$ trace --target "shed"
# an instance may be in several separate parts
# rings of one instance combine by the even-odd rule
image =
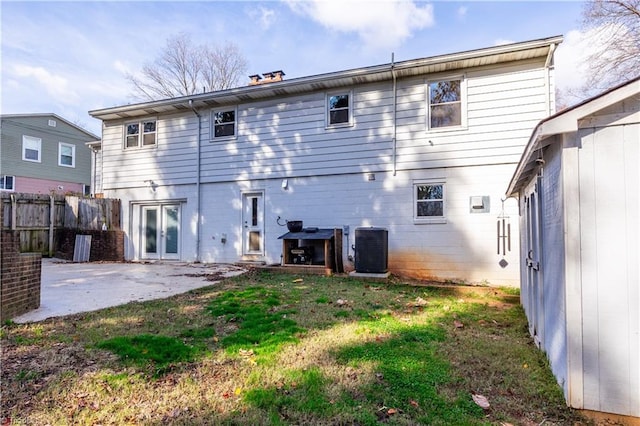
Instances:
[[[507,196],[518,197],[520,214],[521,275],[521,300],[528,318],[530,331],[536,343],[547,355],[554,375],[563,389],[567,403],[570,407],[640,417],[639,256],[638,242],[640,238],[638,201],[640,194],[640,77],[630,81],[543,120],[535,128],[508,187]]]

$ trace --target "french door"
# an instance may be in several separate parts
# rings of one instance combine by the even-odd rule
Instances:
[[[180,205],[174,204],[165,204],[167,205],[142,206],[142,225],[141,246],[142,258],[146,259],[169,260],[180,260]]]

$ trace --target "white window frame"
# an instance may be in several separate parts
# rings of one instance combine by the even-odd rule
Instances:
[[[336,128],[353,126],[353,105],[354,101],[353,90],[347,91],[338,91],[330,92],[326,93],[325,105],[325,122],[326,128]],[[345,122],[335,123],[331,123],[331,112],[333,111],[330,106],[331,98],[338,96],[344,96],[348,96],[348,105],[347,109],[348,113],[348,120]],[[339,109],[344,110],[345,108],[341,108]]]
[[[75,167],[75,160],[76,156],[75,149],[75,145],[67,143],[61,142],[59,142],[58,157],[58,165],[62,167],[76,168]],[[71,164],[65,164],[62,162],[63,152],[63,148],[71,148]]]
[[[0,176],[0,191],[5,191],[10,192],[15,191],[15,176],[7,175],[4,175]],[[6,182],[6,178],[11,178],[11,188],[7,188]]]
[[[442,224],[447,223],[447,192],[445,179],[430,179],[428,180],[424,180],[414,181],[412,186],[413,194],[412,198],[413,202],[413,215],[415,224]],[[442,202],[442,216],[418,216],[418,202]],[[435,199],[428,201],[418,199],[418,187],[425,186],[442,186],[442,199]]]
[[[232,140],[237,138],[238,132],[238,113],[237,106],[232,106],[234,107],[218,108],[211,110],[210,115],[210,139],[211,141]],[[216,128],[215,115],[219,113],[224,113],[228,112],[234,112],[234,122],[226,122],[225,125],[232,124],[234,130],[232,135],[228,135],[216,136],[215,129]]]
[[[42,139],[30,136],[23,135],[22,140],[22,160],[24,161],[40,163],[42,162]],[[26,153],[27,149],[38,152],[38,159],[30,159],[26,157]],[[27,147],[28,144],[36,144],[38,148],[31,147]]]
[[[467,128],[467,107],[468,103],[467,98],[467,79],[465,75],[454,75],[441,78],[429,80],[425,80],[426,102],[426,129],[430,132],[439,132],[457,130],[462,130]],[[431,85],[435,83],[444,82],[458,80],[460,81],[460,124],[447,126],[431,127],[431,104],[430,99]]]
[[[123,129],[123,149],[128,150],[134,149],[149,148],[153,148],[157,147],[158,143],[157,131],[158,125],[158,121],[154,116],[149,118],[143,119],[136,121],[129,121],[124,124]],[[137,145],[128,146],[127,142],[128,136],[128,127],[131,125],[138,125],[137,141]],[[153,144],[145,144],[144,135],[154,134],[154,140]],[[154,128],[153,132],[144,132],[145,123],[149,123],[154,122]]]

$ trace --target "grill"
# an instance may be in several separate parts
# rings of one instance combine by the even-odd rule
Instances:
[[[303,246],[299,247],[290,249],[290,259],[293,264],[308,264],[308,265],[312,264],[314,253],[314,246]]]

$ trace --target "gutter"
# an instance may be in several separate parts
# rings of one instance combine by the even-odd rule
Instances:
[[[397,131],[396,119],[397,113],[397,77],[395,67],[394,55],[392,52],[391,65],[391,69],[393,84],[393,93],[392,116],[393,120],[392,129],[392,148],[393,176],[396,176],[397,168],[397,141],[396,137]]]
[[[202,119],[201,114],[197,111],[193,105],[193,100],[189,99],[189,106],[197,117],[198,119],[197,153],[196,182],[196,219],[197,217],[196,226],[196,258],[195,262],[198,263],[201,261],[200,251],[201,252],[200,246],[201,240],[201,199],[200,195],[201,165],[201,135]]]

